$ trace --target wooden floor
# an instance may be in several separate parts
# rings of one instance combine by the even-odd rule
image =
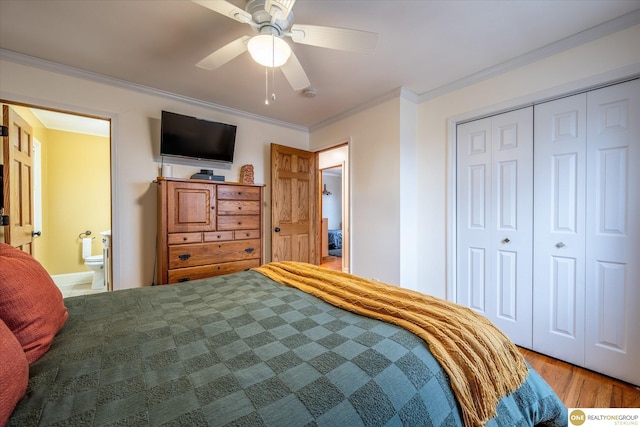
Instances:
[[[342,270],[342,257],[329,256],[328,257],[324,257],[321,262],[321,266],[330,269],[340,271]]]
[[[629,384],[611,378],[520,347],[521,352],[529,363],[545,380],[554,390],[568,408],[592,408],[596,407],[607,408],[618,408],[640,407],[640,389]],[[321,266],[335,270],[342,270],[342,258],[329,256],[322,259]]]
[[[640,389],[631,385],[591,371],[552,358],[520,347],[521,352],[529,363],[545,380],[554,390],[566,406],[570,408],[592,408],[596,407],[605,408],[640,408]]]

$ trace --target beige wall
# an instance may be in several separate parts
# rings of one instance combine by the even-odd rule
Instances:
[[[399,110],[401,101],[397,98],[393,98],[327,126],[311,132],[310,149],[314,151],[333,146],[349,141],[350,176],[351,188],[350,198],[351,218],[351,249],[350,272],[364,277],[371,278],[394,284],[400,284],[400,260],[398,255],[400,251],[400,149],[399,145],[401,122]]]
[[[10,105],[16,112],[29,123],[33,130],[33,137],[41,143],[42,191],[42,236],[34,239],[34,256],[47,270],[52,275],[90,271],[84,266],[78,234],[90,229],[95,237],[93,243],[93,254],[99,254],[102,250],[102,240],[99,232],[110,228],[111,219],[110,208],[110,142],[108,138],[48,129],[24,106]]]
[[[215,169],[216,173],[225,176],[228,181],[237,181],[240,167],[244,164],[253,164],[256,183],[269,183],[270,163],[269,149],[272,142],[304,149],[308,148],[308,134],[306,130],[238,113],[182,98],[163,95],[81,77],[74,71],[65,72],[64,68],[46,69],[44,64],[22,63],[0,60],[0,98],[7,100],[112,119],[112,206],[113,210],[112,227],[114,290],[151,285],[153,279],[156,235],[156,190],[152,183],[159,173],[159,122],[162,109],[238,125],[234,165],[229,170]],[[265,188],[265,249],[266,259],[270,260],[270,188]],[[177,165],[173,167],[174,176],[187,177],[199,170],[200,166]]]
[[[340,139],[352,139],[352,245],[354,257],[352,272],[367,277],[374,277],[441,297],[447,297],[448,265],[453,244],[447,238],[454,224],[447,206],[454,192],[450,187],[451,157],[449,153],[454,136],[455,121],[532,103],[573,91],[640,73],[640,24],[514,70],[429,100],[418,102],[415,120],[411,118],[410,101],[401,96],[312,131],[310,137],[310,149],[319,149],[334,144]],[[417,224],[414,237],[409,234],[412,224]],[[414,176],[416,187],[409,187]]]
[[[425,261],[418,267],[429,272],[429,280],[420,284],[420,290],[442,297],[447,296],[447,281],[451,276],[447,269],[447,262],[453,255],[447,251],[453,247],[447,240],[447,233],[453,227],[454,219],[447,211],[447,204],[454,195],[453,190],[447,187],[448,177],[452,170],[453,159],[449,152],[455,137],[453,125],[456,120],[468,119],[505,109],[518,107],[547,99],[630,75],[640,73],[640,24],[575,48],[420,104],[418,116],[418,157],[425,166],[418,170],[418,181],[424,185],[418,207],[421,216],[417,251]]]
[[[110,172],[110,143],[109,138],[52,130],[48,130],[46,138],[48,149],[46,163],[48,167],[47,173],[43,177],[43,194],[48,194],[48,202],[43,213],[43,233],[48,236],[47,256],[43,263],[48,272],[53,275],[88,271],[82,258],[79,234],[88,230],[92,231],[93,243],[93,254],[102,254],[102,236],[98,233],[111,228]]]
[[[403,276],[416,279],[406,286],[439,296],[446,296],[448,251],[452,248],[447,240],[449,188],[451,123],[461,117],[471,117],[581,88],[618,76],[635,74],[640,67],[640,26],[635,26],[506,73],[411,107],[405,98],[397,96],[311,132],[182,100],[133,90],[7,61],[0,62],[0,98],[32,103],[112,118],[114,126],[114,247],[115,289],[148,285],[152,278],[155,235],[155,191],[151,184],[159,170],[153,151],[156,143],[153,123],[164,109],[238,125],[238,149],[233,167],[227,171],[217,171],[236,181],[239,167],[247,162],[254,165],[257,182],[269,183],[269,143],[273,142],[294,147],[317,150],[350,141],[352,236],[352,273],[398,284]],[[267,261],[270,257],[269,203],[267,205],[265,230]],[[414,239],[406,237],[408,229],[401,224],[405,218],[418,229]],[[174,169],[174,175],[187,176],[199,168],[182,166]],[[401,261],[401,254],[412,255],[410,262]],[[405,190],[414,175],[416,185]],[[265,199],[269,201],[268,186]]]

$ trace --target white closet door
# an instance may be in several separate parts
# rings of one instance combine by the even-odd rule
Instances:
[[[585,367],[640,385],[640,80],[628,82],[587,93],[588,123],[587,179],[586,266],[586,346]]]
[[[485,316],[489,316],[486,299],[487,288],[491,280],[490,275],[491,265],[489,261],[492,246],[491,231],[491,178],[492,174],[491,153],[491,118],[486,118],[457,126],[457,297],[457,303],[473,309]]]
[[[585,246],[585,191],[586,159],[586,93],[541,104],[535,107],[534,178],[534,217],[533,318],[533,350],[582,366],[584,362]]]
[[[532,108],[525,108],[458,126],[457,209],[457,275],[458,303],[469,307],[485,315],[517,344],[530,348],[532,339],[531,285],[532,281],[532,143]]]

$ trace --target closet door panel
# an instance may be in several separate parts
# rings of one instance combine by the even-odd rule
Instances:
[[[636,80],[590,92],[587,96],[588,115],[588,164],[587,187],[589,191],[587,198],[586,271],[586,308],[587,314],[586,335],[586,367],[635,384],[640,384],[640,309],[640,188],[640,80]]]
[[[532,108],[527,108],[459,125],[457,129],[457,288],[456,301],[485,315],[519,345],[531,347],[531,327],[532,199]]]
[[[490,137],[491,127],[490,118],[459,125],[457,129],[458,135],[457,156],[458,160],[457,171],[457,292],[456,301],[481,313],[486,315],[486,286],[490,279],[491,270],[487,257],[491,243],[491,230],[489,226],[491,201],[491,141]]]
[[[533,350],[579,365],[584,365],[584,341],[585,219],[586,131],[586,94],[581,94],[535,106],[534,179],[534,211],[535,225],[534,240],[533,297]]]
[[[532,237],[533,223],[532,218],[533,206],[533,109],[529,107],[492,117],[492,187],[491,234],[493,269],[492,282],[488,289],[487,302],[489,318],[517,344],[528,348],[532,347]]]

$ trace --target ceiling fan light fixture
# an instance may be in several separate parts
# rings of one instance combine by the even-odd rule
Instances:
[[[266,67],[279,67],[285,64],[291,55],[291,48],[284,40],[277,36],[266,34],[262,34],[252,37],[247,44],[247,49],[254,60],[258,63]]]

